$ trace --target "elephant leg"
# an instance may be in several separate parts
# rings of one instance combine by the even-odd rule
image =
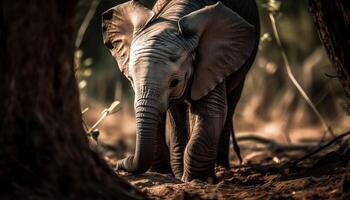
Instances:
[[[191,136],[185,150],[184,161],[184,173],[181,181],[187,182],[194,179],[198,179],[206,181],[209,178],[215,178],[215,163],[220,135],[224,126],[227,110],[226,87],[225,80],[220,84],[206,96],[199,100],[191,103]]]
[[[169,109],[167,118],[168,120],[167,135],[169,138],[171,167],[174,174],[176,178],[181,179],[183,172],[183,161],[184,151],[189,138],[188,129],[189,125],[188,124],[188,105],[184,101],[173,106]]]
[[[220,137],[219,144],[219,146],[217,158],[217,165],[225,168],[229,168],[230,167],[229,154],[230,141],[230,137],[232,134],[232,138],[234,149],[237,154],[238,157],[241,161],[240,155],[239,148],[235,139],[235,137],[232,119],[237,104],[240,98],[243,89],[244,81],[242,81],[236,88],[227,95],[227,115],[225,125]]]
[[[156,146],[152,163],[150,170],[150,171],[154,172],[163,173],[172,173],[170,165],[170,157],[169,150],[167,146],[165,136],[165,132],[166,114],[162,115],[162,120],[160,120],[158,131],[156,139]]]

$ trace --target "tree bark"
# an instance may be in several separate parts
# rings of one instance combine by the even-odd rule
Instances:
[[[344,89],[345,93],[347,97],[347,104],[346,109],[350,114],[350,1],[346,0],[309,0],[310,11],[312,15],[321,40],[326,50],[331,62],[337,73],[337,76],[341,83]]]
[[[337,72],[337,76],[339,79],[344,89],[345,93],[347,97],[347,104],[346,109],[350,114],[350,43],[350,1],[346,0],[309,0],[310,10],[313,17],[320,37],[322,42],[325,47],[331,62],[333,66]],[[349,161],[342,186],[343,193],[350,193],[350,161]]]
[[[74,49],[75,16],[77,0],[63,1],[52,0],[38,1],[3,0],[0,4],[0,144],[0,199],[141,199],[146,197],[136,190],[114,173],[100,157],[89,148],[86,134],[83,129],[80,111],[78,87],[76,82],[74,68]]]

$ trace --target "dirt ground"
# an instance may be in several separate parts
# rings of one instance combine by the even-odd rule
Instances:
[[[313,157],[302,162],[297,167],[285,167],[289,162],[298,159],[307,152],[306,150],[286,151],[281,150],[273,151],[267,149],[258,151],[246,149],[243,152],[244,163],[240,165],[233,155],[231,169],[226,169],[219,167],[216,168],[217,183],[211,183],[203,182],[196,180],[188,183],[184,183],[176,179],[170,174],[162,174],[150,172],[140,175],[134,175],[123,172],[116,173],[127,180],[141,191],[145,193],[152,199],[348,199],[342,196],[341,188],[341,184],[344,174],[349,150],[343,147],[349,145],[339,144]],[[108,160],[113,163],[115,159]],[[112,155],[110,151],[109,155]]]
[[[115,172],[120,176],[124,178],[141,191],[145,193],[152,199],[318,199],[350,199],[342,195],[341,184],[349,155],[349,144],[345,142],[336,144],[316,155],[302,162],[297,167],[286,167],[287,164],[306,154],[316,147],[322,135],[322,129],[313,127],[291,130],[289,134],[292,145],[287,143],[283,134],[279,133],[270,128],[256,129],[256,133],[239,131],[238,137],[251,136],[258,136],[274,140],[276,144],[265,143],[251,139],[239,141],[242,152],[244,163],[240,165],[233,152],[231,152],[231,168],[227,169],[216,167],[217,183],[202,182],[197,180],[187,183],[183,183],[175,178],[170,174],[162,174],[150,172],[140,175],[132,175],[125,172]],[[108,160],[112,164],[119,159],[134,151],[134,144],[133,123],[124,123],[124,128],[117,127],[116,120],[130,121],[125,119],[121,119],[116,116],[105,121],[101,128],[98,149]],[[331,139],[330,135],[326,140]],[[130,134],[125,129],[130,130]]]
[[[197,180],[187,183],[183,183],[175,178],[170,174],[161,174],[150,172],[137,176],[128,174],[120,171],[119,175],[127,180],[141,191],[147,193],[151,199],[342,199],[341,186],[341,182],[345,169],[345,156],[336,151],[331,151],[321,157],[314,158],[306,164],[304,164],[294,169],[283,169],[283,164],[295,156],[281,154],[273,156],[266,154],[261,154],[251,159],[248,163],[239,166],[233,165],[231,169],[216,168],[216,173],[218,180],[216,184],[211,184]]]

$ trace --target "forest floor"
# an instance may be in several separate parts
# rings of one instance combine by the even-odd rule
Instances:
[[[217,183],[210,183],[194,180],[188,183],[184,183],[176,179],[170,174],[162,174],[150,172],[140,175],[134,175],[123,172],[117,172],[117,174],[127,180],[141,191],[145,193],[152,199],[316,199],[347,199],[342,196],[341,187],[341,183],[345,172],[348,153],[348,149],[342,147],[338,144],[302,162],[296,167],[285,167],[289,162],[299,158],[312,150],[285,150],[281,149],[272,151],[268,146],[265,150],[249,149],[244,149],[243,157],[245,161],[241,165],[232,155],[231,169],[216,167]],[[114,163],[116,159],[110,158],[110,163]],[[110,151],[108,155],[113,155]],[[252,144],[253,147],[258,144]]]
[[[292,130],[289,134],[292,144],[287,143],[282,133],[268,134],[261,130],[255,132],[249,131],[239,131],[238,137],[243,138],[246,136],[263,136],[279,143],[271,144],[249,139],[239,142],[244,160],[243,164],[239,164],[237,159],[233,152],[231,152],[231,169],[225,169],[217,166],[216,170],[217,182],[213,183],[202,182],[198,180],[194,180],[188,183],[184,183],[176,179],[170,174],[161,174],[152,172],[148,172],[140,175],[132,175],[125,172],[117,172],[117,174],[125,179],[140,190],[148,195],[152,199],[316,199],[350,199],[342,195],[341,189],[341,185],[344,174],[349,153],[349,144],[344,142],[335,144],[312,157],[303,161],[294,167],[286,167],[286,164],[296,160],[316,148],[322,136],[322,130],[319,128],[311,127]],[[119,128],[115,127],[116,118],[104,121],[99,139],[98,149],[112,165],[116,160],[124,157],[134,151],[134,134],[127,133]],[[133,130],[133,123],[123,125],[128,129]],[[331,136],[325,138],[325,141],[331,140]],[[268,128],[268,132],[273,129]]]
[[[312,165],[300,167],[297,169],[286,171],[280,170],[281,165],[274,162],[272,157],[260,155],[255,158],[248,164],[240,166],[234,166],[230,169],[216,168],[216,174],[218,178],[218,182],[214,184],[203,182],[197,180],[187,183],[183,183],[169,174],[161,174],[149,172],[142,175],[136,176],[120,172],[120,176],[127,180],[141,191],[147,193],[151,199],[318,199],[342,199],[340,187],[345,168],[344,163],[340,162],[343,159],[332,153],[317,161]],[[290,157],[285,157],[281,156],[282,159],[290,159]]]

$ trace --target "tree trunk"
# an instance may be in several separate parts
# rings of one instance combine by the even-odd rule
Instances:
[[[345,93],[347,97],[347,104],[346,109],[350,114],[350,1],[346,0],[309,0],[310,10],[312,15],[319,34],[321,40],[327,52],[331,62],[337,73],[337,76],[341,83],[344,89]]]
[[[337,71],[337,75],[344,89],[345,93],[347,97],[347,104],[346,109],[350,114],[350,1],[346,0],[309,0],[310,10],[313,17],[320,36],[321,40],[324,45],[326,49],[331,62],[333,66]],[[342,188],[345,193],[350,193],[350,160],[348,164],[347,170],[344,177],[343,188]]]
[[[79,95],[73,67],[75,15],[77,0],[63,1],[52,0],[38,1],[2,0],[0,4],[0,143],[0,199],[141,199],[145,196],[131,187],[128,183],[118,177],[114,173],[98,155],[90,150],[85,132],[82,127],[82,121],[80,112]]]

